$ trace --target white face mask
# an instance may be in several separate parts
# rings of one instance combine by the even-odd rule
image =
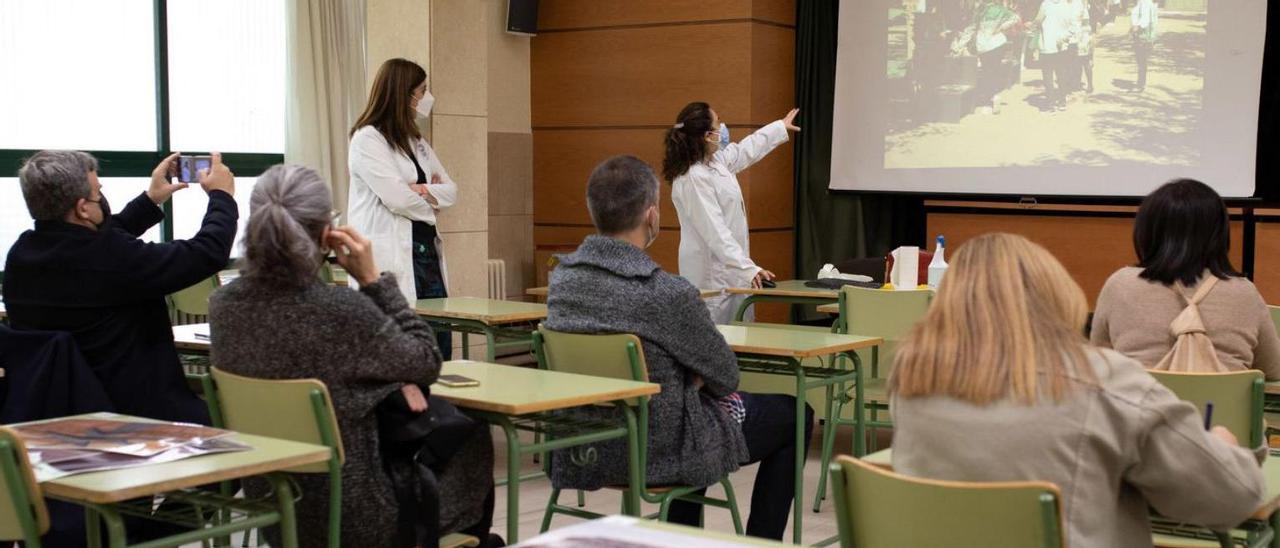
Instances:
[[[434,98],[430,92],[426,91],[421,99],[415,108],[416,112],[425,118],[429,117],[434,102]]]

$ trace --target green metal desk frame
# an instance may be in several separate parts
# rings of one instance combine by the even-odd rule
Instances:
[[[632,500],[623,501],[627,508],[633,509],[629,514],[636,515],[640,506],[638,494],[643,487],[644,476],[638,466],[638,430],[635,412],[621,400],[613,404],[624,413],[626,426],[619,426],[570,418],[554,412],[512,416],[500,413],[467,409],[462,409],[467,413],[502,428],[507,442],[507,542],[514,545],[519,539],[519,489],[521,481],[526,478],[520,475],[520,457],[527,454],[545,454],[555,450],[573,448],[610,439],[627,438],[630,455],[628,475]],[[525,443],[520,440],[518,433],[523,430],[540,435],[531,443]],[[573,458],[588,461],[595,458],[594,451],[574,452]]]
[[[746,311],[751,305],[758,303],[777,303],[803,305],[821,305],[834,303],[838,300],[833,297],[802,297],[792,296],[770,295],[750,294],[745,298],[735,311],[734,321],[742,322]]]
[[[795,444],[798,449],[804,447],[804,423],[807,390],[825,386],[827,412],[830,417],[835,411],[835,387],[854,383],[854,403],[860,410],[863,404],[863,390],[861,361],[855,350],[837,353],[831,367],[804,367],[800,359],[741,352],[737,353],[740,369],[745,372],[792,376],[795,380],[796,399],[795,420]],[[793,506],[793,543],[802,544],[803,504],[805,451],[797,450],[794,463],[795,487]],[[859,456],[865,452],[864,427],[859,418],[853,422],[854,432],[854,453]],[[828,455],[834,442],[834,428],[825,428],[823,435],[823,454]],[[826,545],[839,540],[837,535],[816,545]],[[852,363],[852,371],[843,367],[845,361]],[[819,486],[820,493],[825,491],[825,482]],[[827,467],[828,463],[822,462],[823,468]]]
[[[89,548],[98,548],[103,545],[100,523],[106,523],[107,545],[114,548],[127,546],[123,516],[129,515],[182,526],[192,530],[130,546],[134,548],[154,548],[171,547],[229,537],[232,533],[279,524],[282,536],[282,545],[287,548],[298,547],[294,506],[294,492],[286,476],[280,472],[263,476],[272,486],[275,501],[261,500],[248,500],[204,490],[190,489],[163,494],[166,500],[181,503],[182,509],[162,514],[153,513],[151,506],[152,497],[112,504],[99,504],[69,499],[58,499],[82,506],[85,510],[86,540]],[[218,518],[228,511],[231,518]]]
[[[531,344],[533,331],[536,327],[536,323],[524,322],[500,326],[494,326],[478,320],[434,316],[419,314],[433,326],[459,332],[462,337],[462,359],[470,359],[469,335],[474,334],[483,335],[486,340],[486,352],[485,361],[494,363],[498,349],[526,346]]]

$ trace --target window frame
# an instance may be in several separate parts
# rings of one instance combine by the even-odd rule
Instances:
[[[101,175],[111,177],[149,177],[156,165],[170,153],[170,134],[167,6],[168,0],[152,0],[153,14],[154,57],[156,109],[156,151],[125,151],[97,150],[85,151],[94,155],[103,165]],[[223,161],[240,176],[259,177],[268,167],[284,162],[284,154],[222,152]],[[16,175],[24,160],[39,151],[32,149],[0,149],[0,170]],[[171,201],[166,201],[162,207],[165,217],[161,222],[161,242],[173,241],[173,211]],[[182,151],[188,154],[208,154],[208,151]],[[0,282],[4,272],[0,271]]]

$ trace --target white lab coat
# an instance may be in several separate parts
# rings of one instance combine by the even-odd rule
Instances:
[[[774,121],[737,143],[732,143],[714,154],[707,161],[691,166],[688,171],[673,181],[672,196],[680,224],[679,273],[699,288],[721,290],[731,287],[749,288],[752,280],[761,269],[751,259],[746,211],[742,191],[735,174],[751,166],[789,138],[783,121]],[[715,324],[728,324],[737,306],[746,297],[724,294],[705,300]]]
[[[416,299],[412,260],[412,221],[422,221],[436,226],[436,211],[452,206],[457,200],[457,185],[448,175],[438,157],[424,138],[412,143],[416,158],[430,181],[433,175],[439,175],[442,183],[428,185],[428,191],[437,199],[437,205],[433,206],[409,187],[417,181],[417,173],[413,163],[408,156],[393,148],[374,126],[365,126],[355,131],[349,147],[349,167],[350,175],[347,222],[372,242],[375,262],[380,270],[394,272],[399,286],[407,301],[413,303]],[[436,243],[441,259],[441,271],[447,287],[447,276],[441,238],[437,236]]]

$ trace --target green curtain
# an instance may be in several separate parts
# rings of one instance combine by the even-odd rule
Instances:
[[[796,104],[801,110],[797,123],[803,128],[795,143],[796,279],[814,278],[821,265],[859,257],[882,256],[898,245],[925,244],[925,221],[922,198],[910,195],[833,193],[829,191],[833,105],[839,6],[838,0],[798,0],[796,25]]]

